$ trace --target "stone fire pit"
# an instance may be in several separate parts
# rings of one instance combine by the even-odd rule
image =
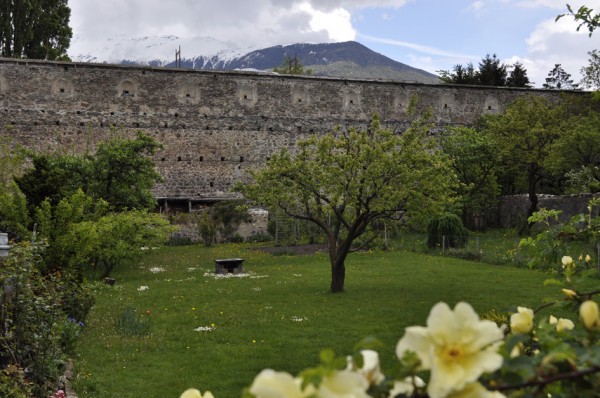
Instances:
[[[234,274],[238,274],[243,273],[243,262],[246,260],[239,258],[232,258],[228,259],[219,259],[215,260],[215,274],[227,274],[231,273]]]

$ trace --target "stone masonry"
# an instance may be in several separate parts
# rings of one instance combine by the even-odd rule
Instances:
[[[294,149],[296,142],[314,133],[319,134],[332,131],[336,126],[366,128],[373,114],[378,112],[384,126],[401,134],[415,118],[408,113],[409,101],[415,98],[417,115],[430,106],[435,125],[472,125],[481,115],[499,113],[518,96],[530,94],[559,99],[560,91],[515,89],[472,86],[432,85],[388,81],[278,75],[233,71],[221,72],[129,66],[0,59],[0,139],[9,137],[35,150],[77,153],[94,149],[96,144],[114,134],[132,135],[141,130],[155,138],[165,146],[155,157],[156,167],[165,180],[153,191],[159,202],[181,202],[187,205],[197,202],[218,200],[233,197],[229,190],[236,181],[246,178],[248,169],[264,166],[272,154],[282,148]]]

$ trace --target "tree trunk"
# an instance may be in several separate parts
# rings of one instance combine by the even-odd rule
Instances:
[[[530,202],[530,206],[528,210],[527,217],[528,219],[534,212],[538,211],[538,198],[536,193],[537,181],[537,173],[534,167],[530,167],[529,171],[528,180],[528,197]],[[527,221],[526,226],[526,230],[525,232],[529,233],[534,224]]]
[[[332,238],[329,242],[329,253],[331,268],[331,293],[339,293],[344,291],[345,271],[345,267],[344,263],[350,249],[350,245],[348,241],[340,242]]]
[[[345,271],[345,266],[343,261],[337,261],[332,265],[331,272],[332,270],[331,279],[331,293],[339,293],[344,291]]]

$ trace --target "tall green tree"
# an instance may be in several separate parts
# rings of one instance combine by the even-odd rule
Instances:
[[[439,135],[440,147],[451,159],[452,167],[460,182],[458,194],[461,199],[463,210],[463,222],[467,224],[469,214],[474,213],[484,212],[494,207],[499,193],[499,187],[496,175],[497,157],[488,135],[483,131],[465,127],[449,127]]]
[[[571,79],[571,75],[564,70],[560,64],[555,64],[555,67],[548,73],[548,77],[544,80],[547,82],[543,84],[543,88],[547,89],[556,90],[574,90],[578,89],[578,84],[574,83],[573,79]]]
[[[246,198],[273,209],[280,208],[286,215],[315,223],[326,234],[331,271],[331,291],[335,293],[344,290],[346,256],[353,250],[353,241],[368,231],[368,227],[376,220],[388,218],[417,220],[421,215],[439,213],[450,200],[453,173],[450,170],[447,157],[436,148],[435,141],[427,138],[428,124],[418,122],[402,134],[396,134],[382,127],[378,118],[374,116],[370,128],[362,130],[337,131],[320,136],[314,136],[298,143],[297,154],[291,154],[286,148],[272,157],[265,168],[252,173],[253,181],[239,188]]]
[[[134,139],[126,138],[116,134],[108,140],[99,144],[95,153],[83,155],[30,154],[33,168],[15,180],[28,200],[31,212],[47,198],[53,207],[62,199],[73,194],[79,189],[95,199],[102,199],[109,203],[115,210],[153,208],[157,205],[152,193],[153,185],[163,178],[157,172],[152,157],[161,146],[154,138],[140,132]]]
[[[583,77],[580,83],[582,87],[589,89],[597,90],[600,89],[600,52],[595,49],[587,53],[590,57],[588,61],[588,65],[581,68],[580,72]]]
[[[493,86],[506,86],[507,70],[507,66],[500,62],[495,53],[491,57],[488,53],[479,64],[478,80],[480,85]]]
[[[93,173],[90,179],[88,192],[93,198],[105,200],[118,210],[152,208],[156,206],[156,201],[151,191],[155,183],[162,180],[151,157],[162,147],[155,139],[138,131],[136,139],[128,139],[116,135],[109,140],[100,144],[96,152],[91,158]]]
[[[72,30],[69,26],[70,10],[67,0],[1,0],[0,5],[0,52],[3,57],[58,60],[67,58],[67,52],[72,36]]]
[[[281,66],[273,68],[273,72],[281,74],[304,75],[312,75],[312,69],[305,68],[296,55],[292,58],[286,54],[283,62]]]
[[[452,72],[446,70],[436,71],[440,74],[440,78],[444,83],[453,84],[480,85],[491,86],[530,87],[531,85],[527,76],[527,72],[523,65],[518,62],[511,66],[504,64],[497,58],[496,54],[491,55],[487,54],[478,64],[478,69],[476,70],[471,62],[464,66],[459,64],[455,65]],[[512,67],[510,74],[507,71]]]
[[[538,189],[543,179],[549,176],[548,163],[557,142],[561,138],[563,120],[565,119],[564,108],[558,105],[552,104],[545,98],[537,96],[522,96],[509,105],[504,114],[488,116],[485,121],[485,128],[491,139],[493,145],[499,156],[501,163],[506,166],[510,174],[525,179],[525,191],[528,195],[530,203],[527,216],[531,216],[538,208]]]
[[[522,63],[517,62],[513,65],[505,84],[509,87],[514,87],[531,88],[532,84],[529,79],[527,72]]]

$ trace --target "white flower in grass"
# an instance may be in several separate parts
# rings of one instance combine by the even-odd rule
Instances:
[[[140,291],[144,291],[149,289],[149,287],[147,286],[141,286],[136,290]]]
[[[510,322],[511,330],[515,333],[521,333],[523,334],[528,333],[532,330],[533,326],[533,322],[534,314],[533,310],[525,307],[517,307],[518,312],[511,315]]]
[[[462,390],[468,384],[477,380],[482,373],[495,371],[502,366],[502,356],[496,352],[504,336],[502,330],[494,322],[487,320],[481,320],[469,304],[460,301],[452,311],[446,303],[438,303],[432,309],[427,320],[427,327],[414,326],[406,328],[405,334],[399,342],[395,352],[400,359],[406,351],[415,352],[421,361],[422,368],[431,370],[431,376],[427,391],[431,398],[442,398],[453,392]]]
[[[196,389],[188,389],[181,394],[180,398],[214,398],[213,394],[209,391],[206,391],[204,395],[198,390]]]
[[[303,398],[306,396],[301,389],[301,381],[295,378],[287,372],[277,372],[270,369],[266,369],[257,375],[249,389],[249,392],[257,398]]]
[[[152,267],[148,270],[153,273],[157,273],[164,272],[165,270],[164,268],[160,267]]]
[[[194,329],[194,331],[211,331],[215,330],[215,327],[213,326],[201,326],[199,327]]]
[[[320,398],[369,398],[369,396],[366,392],[369,387],[369,383],[365,376],[361,374],[347,370],[342,370],[324,378],[318,388],[316,396]]]

